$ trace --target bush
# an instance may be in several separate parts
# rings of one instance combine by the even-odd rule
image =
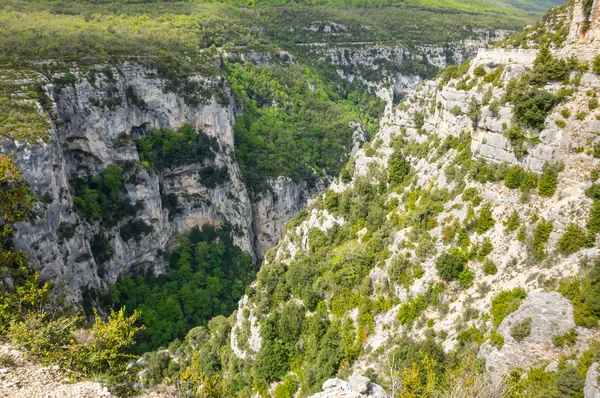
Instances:
[[[500,292],[492,301],[492,322],[494,327],[498,327],[504,319],[507,316],[518,309],[521,303],[527,296],[527,294],[523,288],[519,287],[512,290],[505,290]]]
[[[543,129],[547,116],[553,108],[558,102],[558,98],[553,94],[543,90],[537,89],[529,89],[525,90],[520,90],[514,93],[511,100],[514,106],[513,110],[513,114],[517,123],[521,126],[539,130]]]
[[[511,336],[517,341],[520,342],[528,336],[529,336],[531,332],[531,328],[532,318],[528,317],[520,322],[516,322],[511,325],[510,332]]]
[[[442,253],[436,260],[436,268],[440,277],[445,280],[449,281],[458,278],[463,271],[466,264],[465,260],[453,254],[449,253]]]
[[[460,106],[456,105],[451,109],[450,108],[450,113],[456,117],[464,115],[464,113],[461,108]]]
[[[487,72],[486,71],[484,66],[482,65],[478,65],[474,70],[473,74],[478,77],[480,77],[485,76]]]
[[[535,60],[533,69],[530,76],[530,82],[534,85],[543,85],[550,81],[564,81],[568,80],[570,72],[572,68],[566,60],[553,57],[551,51],[545,46],[541,47]]]
[[[587,227],[592,235],[600,232],[600,200],[594,200],[590,213],[590,216],[588,220]]]
[[[503,132],[507,137],[511,143],[512,148],[514,153],[517,158],[521,158],[527,153],[527,149],[525,145],[526,140],[525,131],[516,125],[512,125]]]
[[[566,122],[563,120],[555,120],[555,124],[559,127],[561,128],[565,128],[566,126]]]
[[[64,315],[59,317],[46,313],[30,313],[25,321],[13,324],[9,334],[14,344],[42,360],[44,364],[58,363],[82,375],[105,374],[116,376],[125,376],[127,365],[133,356],[127,353],[128,348],[133,345],[135,334],[143,328],[134,326],[140,315],[137,311],[130,317],[126,317],[124,310],[110,312],[107,321],[103,321],[96,313],[94,325],[88,330],[78,328],[85,323],[85,319],[79,315]]]
[[[600,75],[600,55],[596,55],[594,58],[592,66],[592,70],[597,74]]]
[[[508,231],[515,231],[519,226],[521,221],[519,215],[519,214],[516,210],[512,210],[514,211],[512,212],[504,223]]]
[[[410,166],[402,154],[400,150],[395,150],[390,156],[388,160],[388,181],[391,186],[396,186],[402,184],[406,176],[410,170]]]
[[[487,275],[494,275],[497,273],[498,269],[495,263],[492,261],[488,259],[484,261],[483,268],[482,268],[484,273]]]
[[[504,337],[500,334],[495,331],[492,331],[490,335],[490,340],[491,344],[499,350],[501,349],[504,344]]]
[[[142,236],[149,234],[153,231],[153,227],[147,224],[140,219],[136,219],[127,223],[120,228],[120,235],[125,242],[127,242],[133,239],[137,242],[139,242]]]
[[[493,227],[495,222],[492,215],[492,210],[490,204],[485,204],[487,205],[483,206],[479,214],[479,216],[476,222],[476,230],[479,234],[483,234]]]
[[[543,171],[538,184],[538,191],[540,195],[547,197],[552,197],[556,191],[557,187],[558,170],[558,166],[548,163],[543,166]]]
[[[572,254],[578,251],[587,244],[588,240],[588,236],[586,230],[574,223],[570,223],[567,227],[563,235],[559,239],[557,243],[557,251],[562,254],[567,255]]]
[[[540,260],[546,257],[546,254],[544,248],[544,244],[548,241],[550,234],[553,230],[553,226],[552,222],[541,218],[533,232],[533,247],[535,251],[534,257],[538,260]]]
[[[463,288],[467,288],[473,285],[474,276],[474,272],[472,271],[467,267],[459,274],[458,278],[458,282],[459,286]]]
[[[563,348],[565,346],[574,346],[577,341],[578,334],[575,328],[571,328],[569,331],[562,335],[557,335],[553,336],[553,343],[555,347]]]
[[[521,167],[516,166],[508,169],[504,179],[505,186],[511,189],[516,189],[520,187],[523,176],[523,171]]]

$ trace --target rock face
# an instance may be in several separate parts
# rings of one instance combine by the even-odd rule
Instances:
[[[53,103],[53,126],[48,144],[26,146],[5,140],[0,147],[1,153],[14,152],[19,167],[23,169],[23,177],[37,195],[44,198],[45,204],[38,209],[38,218],[17,226],[14,238],[15,246],[33,252],[32,264],[39,268],[44,279],[64,282],[73,299],[79,301],[81,287],[102,290],[124,273],[149,267],[161,273],[165,266],[161,253],[172,247],[176,235],[204,225],[229,225],[234,233],[234,242],[259,260],[268,248],[276,243],[283,230],[283,224],[305,205],[308,197],[321,187],[308,189],[305,183],[283,178],[272,180],[270,192],[253,203],[235,159],[233,129],[236,111],[235,104],[223,80],[196,78],[198,85],[221,93],[191,104],[168,88],[169,82],[156,77],[155,72],[140,65],[127,63],[114,67],[97,65],[92,79],[82,72],[74,71],[76,83],[64,85],[46,84],[45,88]],[[133,203],[140,201],[143,205],[134,217],[152,227],[152,232],[136,240],[124,241],[118,229],[131,220],[126,220],[107,232],[97,222],[85,222],[73,211],[73,193],[70,182],[73,178],[97,175],[109,164],[119,164],[128,178],[125,184],[125,196]],[[199,159],[195,163],[156,172],[137,166],[140,159],[134,142],[153,127],[177,129],[188,124],[215,140],[211,158]],[[95,260],[90,244],[95,236],[103,236],[114,250],[112,258],[103,263]],[[226,169],[227,178],[214,186],[202,177],[202,171],[210,167]],[[169,211],[163,198],[171,194],[176,196],[178,212]]]
[[[504,337],[504,345],[498,350],[489,343],[482,344],[480,355],[486,359],[486,369],[494,382],[499,382],[502,376],[508,373],[511,368],[518,367],[525,369],[542,361],[558,360],[562,351],[554,347],[553,337],[563,335],[576,327],[573,317],[573,307],[569,301],[556,292],[531,292],[521,305],[518,310],[506,317],[496,331]],[[511,334],[511,326],[528,318],[531,318],[531,333],[521,341],[517,341]]]
[[[586,380],[584,390],[584,398],[600,398],[600,388],[598,382],[598,378],[600,375],[599,371],[600,365],[596,362],[590,366],[587,372],[586,376]]]
[[[337,378],[327,380],[322,386],[323,391],[312,396],[309,398],[389,398],[384,389],[380,386],[371,382],[367,377],[361,376],[351,376],[347,382]]]

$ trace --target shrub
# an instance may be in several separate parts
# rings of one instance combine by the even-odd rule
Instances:
[[[492,301],[492,322],[494,327],[498,327],[504,319],[507,316],[518,309],[521,303],[527,296],[527,294],[523,288],[519,287],[512,290],[505,290],[500,292]]]
[[[501,349],[504,344],[504,337],[500,334],[495,331],[492,331],[490,335],[490,340],[491,344],[499,350]]]
[[[552,337],[554,346],[556,347],[563,348],[565,345],[570,346],[574,346],[577,341],[578,334],[575,328],[571,328],[569,331],[562,335],[555,335]]]
[[[474,278],[474,272],[472,271],[467,267],[459,274],[458,279],[458,283],[460,287],[465,288],[472,286]]]
[[[592,65],[592,69],[596,74],[600,75],[600,55],[596,55],[594,58]]]
[[[563,120],[555,120],[555,124],[559,127],[561,128],[565,128],[566,126],[566,122]]]
[[[526,241],[527,237],[527,233],[526,229],[525,224],[522,224],[517,233],[517,237],[516,235],[517,240],[523,243]]]
[[[503,132],[507,137],[511,143],[512,148],[514,153],[517,158],[521,158],[527,153],[527,149],[525,145],[526,140],[525,133],[526,132],[516,125],[512,125]]]
[[[541,130],[544,126],[547,116],[553,108],[558,102],[558,98],[553,94],[543,90],[537,89],[529,89],[525,90],[520,90],[514,93],[511,100],[514,106],[513,110],[513,114],[518,124],[525,127]]]
[[[139,242],[142,236],[150,233],[153,231],[153,227],[147,224],[140,219],[136,219],[127,223],[120,228],[120,235],[125,242],[127,242],[133,239],[137,242]]]
[[[521,167],[516,166],[508,169],[504,179],[505,186],[511,189],[516,189],[520,187],[523,176],[523,171]]]
[[[480,120],[481,116],[481,106],[475,97],[472,97],[470,101],[469,102],[466,114],[469,119],[475,124]]]
[[[492,228],[495,222],[492,215],[492,210],[490,204],[485,204],[487,205],[483,206],[479,214],[476,224],[476,231],[481,234],[485,233],[487,231]]]
[[[587,227],[590,233],[595,234],[600,232],[600,200],[595,199],[590,212],[590,216],[588,220]]]
[[[492,261],[488,259],[487,258],[484,262],[483,267],[483,272],[487,275],[494,275],[497,273],[498,269],[495,263]]]
[[[458,278],[461,273],[464,269],[466,262],[465,260],[453,254],[449,253],[442,253],[436,260],[436,268],[440,277],[445,280],[449,281]]]
[[[462,194],[462,200],[465,202],[474,200],[475,197],[478,196],[478,192],[477,188],[471,187],[469,188],[467,188]]]
[[[514,211],[512,212],[504,223],[508,231],[515,231],[519,226],[521,221],[519,215],[519,214],[516,210],[512,210]]]
[[[546,163],[543,167],[543,171],[538,184],[538,191],[540,195],[547,197],[552,197],[557,189],[557,184],[558,170],[557,166],[549,163]]]
[[[591,112],[592,111],[598,108],[599,104],[598,99],[594,98],[593,98],[589,100],[588,104],[588,108]]]
[[[133,356],[127,353],[128,348],[133,345],[136,333],[143,328],[134,326],[141,314],[134,312],[131,317],[126,317],[123,309],[109,315],[108,320],[104,321],[96,314],[94,324],[90,330],[78,329],[84,322],[84,317],[77,315],[65,315],[58,317],[45,313],[30,313],[24,321],[13,324],[10,331],[11,340],[20,348],[39,358],[46,364],[59,363],[80,374],[88,376],[97,373],[121,376],[125,374],[127,365]]]
[[[582,121],[586,118],[588,114],[585,112],[578,112],[575,116],[576,119],[580,121]]]
[[[413,121],[417,130],[421,130],[423,128],[425,121],[425,114],[421,112],[416,112],[418,113],[415,113]]]
[[[0,354],[0,368],[5,368],[13,364],[14,360],[13,356],[10,354]]]
[[[596,259],[593,267],[582,275],[579,279],[573,279],[569,281],[563,281],[560,285],[558,291],[571,301],[574,309],[574,320],[577,325],[589,328],[597,326],[600,315],[600,260]]]
[[[541,47],[535,60],[533,69],[530,75],[530,82],[535,85],[543,85],[549,81],[566,81],[572,68],[571,66],[566,60],[553,57],[551,52],[547,46]]]
[[[572,254],[580,250],[584,246],[587,244],[588,238],[586,231],[581,227],[574,223],[570,223],[567,227],[563,235],[559,239],[557,243],[557,249],[559,253],[566,255]]]
[[[520,187],[523,192],[526,192],[532,189],[535,189],[538,185],[538,175],[532,172],[531,172],[524,170],[523,173],[523,179],[522,179]]]
[[[455,105],[451,110],[450,108],[450,113],[455,116],[457,117],[463,115],[464,115],[464,113],[460,107],[461,106]]]
[[[481,77],[486,75],[486,71],[484,66],[483,65],[479,65],[474,69],[473,74],[478,77]]]
[[[531,327],[532,319],[531,317],[527,317],[520,322],[516,322],[511,325],[510,332],[511,335],[516,341],[520,342],[528,336],[530,335],[531,331]]]
[[[409,163],[407,162],[402,154],[399,150],[395,150],[390,156],[388,160],[388,181],[391,186],[396,186],[401,184],[408,173],[409,173],[410,169]]]
[[[571,113],[567,108],[563,108],[560,113],[563,118],[568,119],[571,115]]]

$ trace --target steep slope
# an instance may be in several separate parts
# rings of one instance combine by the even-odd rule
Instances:
[[[199,365],[199,373],[221,377],[231,396],[247,396],[256,391],[263,396],[307,396],[318,391],[327,378],[363,374],[385,387],[390,395],[429,396],[434,393],[467,396],[523,394],[530,396],[579,396],[594,393],[598,356],[600,278],[597,234],[600,230],[599,186],[599,122],[600,58],[598,54],[597,0],[590,4],[577,0],[551,10],[541,22],[508,39],[503,47],[481,51],[468,63],[447,69],[435,80],[425,82],[398,105],[389,104],[377,135],[352,158],[331,188],[311,199],[309,207],[286,225],[287,231],[277,247],[268,252],[256,282],[248,289],[234,317],[213,319],[208,327],[192,330],[182,345],[174,345],[168,350],[181,367],[195,354],[207,359]],[[154,367],[153,380],[162,376]],[[155,363],[155,353],[145,360]]]

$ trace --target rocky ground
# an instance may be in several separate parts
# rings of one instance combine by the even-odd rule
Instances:
[[[0,397],[23,398],[96,398],[117,397],[103,383],[94,381],[84,381],[74,382],[70,381],[71,374],[57,365],[48,367],[44,367],[32,358],[27,356],[22,352],[15,349],[3,342],[0,346]],[[144,392],[139,398],[169,398],[177,396],[171,387],[159,386],[158,388]]]
[[[85,381],[74,383],[69,383],[69,373],[59,368],[59,366],[43,367],[33,359],[26,357],[22,352],[12,349],[8,344],[1,344],[0,349],[0,358],[10,358],[9,363],[0,363],[0,397],[38,398],[42,397],[47,398],[56,397],[64,398],[73,397],[82,398],[113,397],[106,387],[97,382]]]

